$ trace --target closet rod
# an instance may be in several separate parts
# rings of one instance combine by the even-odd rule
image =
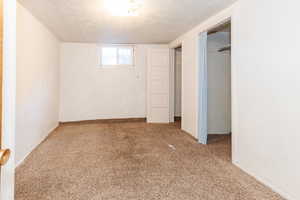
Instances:
[[[231,50],[231,45],[227,45],[229,46],[226,46],[222,48],[219,49],[218,52],[229,51]]]

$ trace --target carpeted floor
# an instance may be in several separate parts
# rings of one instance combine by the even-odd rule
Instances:
[[[16,200],[156,200],[277,200],[284,199],[249,176],[230,163],[230,136],[213,137],[207,146],[201,145],[181,131],[177,124],[165,125],[152,125],[140,122],[132,123],[85,123],[62,125],[44,142],[36,149],[16,171]]]

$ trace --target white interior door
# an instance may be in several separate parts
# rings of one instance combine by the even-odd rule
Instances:
[[[1,57],[1,68],[0,72],[2,75],[0,81],[2,83],[1,102],[2,119],[1,120],[1,139],[0,148],[1,146],[0,155],[1,174],[0,181],[0,200],[14,200],[14,173],[15,169],[14,160],[14,156],[15,148],[14,144],[15,128],[15,116],[16,72],[16,0],[0,0],[1,8],[1,37],[1,55],[3,55],[3,60]],[[9,150],[13,153],[10,156]]]
[[[170,88],[169,90],[170,82],[170,50],[167,48],[153,48],[148,50],[147,62],[148,66],[147,75],[147,123],[169,123],[170,121],[169,112],[170,114],[170,105],[169,101],[170,97]]]

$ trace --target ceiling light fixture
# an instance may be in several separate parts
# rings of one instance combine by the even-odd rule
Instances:
[[[105,0],[105,8],[109,11],[111,15],[116,16],[137,16],[139,15],[139,11],[142,5],[142,4],[141,0]]]

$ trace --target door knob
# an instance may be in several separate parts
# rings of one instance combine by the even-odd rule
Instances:
[[[0,152],[0,166],[2,166],[6,164],[10,157],[11,151],[8,149],[1,149]]]

